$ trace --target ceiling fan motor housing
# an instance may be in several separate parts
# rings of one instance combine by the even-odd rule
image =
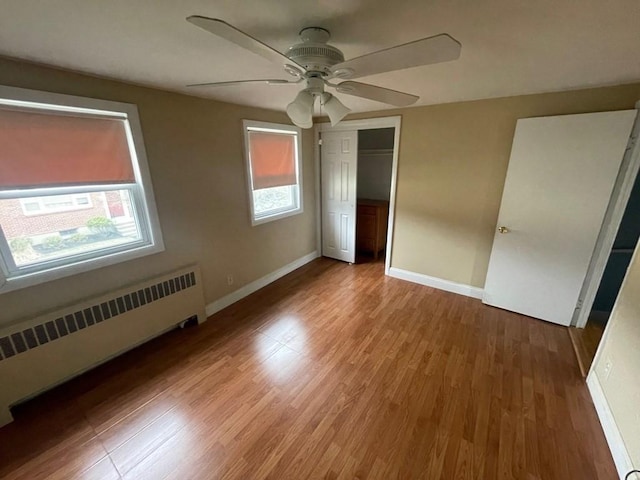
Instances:
[[[300,33],[300,37],[304,41],[290,47],[286,53],[286,56],[293,61],[302,66],[309,72],[320,72],[324,74],[330,74],[330,67],[344,61],[344,56],[340,50],[326,43],[329,38],[329,32],[324,29],[316,27],[304,28]]]

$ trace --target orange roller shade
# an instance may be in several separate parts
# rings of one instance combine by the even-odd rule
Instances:
[[[60,114],[0,109],[0,189],[28,188],[86,184],[134,183],[135,179],[125,129],[124,120],[116,119],[94,118],[83,116],[71,116]]]
[[[295,160],[295,143],[296,139],[294,135],[281,134],[255,131],[249,131],[249,138],[250,158],[252,174],[252,185],[254,190],[289,185],[297,184]]]

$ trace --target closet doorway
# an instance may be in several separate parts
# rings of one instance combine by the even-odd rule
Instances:
[[[358,130],[357,175],[356,240],[356,263],[366,263],[378,260],[385,257],[388,228],[388,219],[391,191],[395,128],[383,128],[379,129]]]
[[[316,125],[317,231],[318,249],[323,256],[353,263],[385,262],[385,275],[389,271],[392,252],[393,224],[400,127],[400,116],[342,122],[333,128],[328,124]]]

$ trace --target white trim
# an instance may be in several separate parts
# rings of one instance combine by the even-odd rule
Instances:
[[[364,130],[382,128],[394,128],[394,138],[392,172],[389,210],[385,262],[385,275],[390,275],[393,246],[393,237],[395,221],[395,209],[397,186],[397,176],[399,157],[400,142],[401,116],[390,116],[358,120],[344,121],[333,127],[328,123],[320,123],[315,125],[314,132],[314,147],[316,182],[316,243],[318,252],[322,252],[321,245],[321,208],[320,181],[320,140],[321,132],[327,131]]]
[[[127,183],[122,183],[118,184],[79,185],[75,186],[53,187],[47,187],[34,189],[14,190],[6,190],[0,191],[0,199],[27,198],[35,197],[33,195],[41,196],[74,194],[79,193],[103,193],[108,191],[126,189],[130,188],[135,184]]]
[[[390,198],[390,203],[388,216],[387,240],[386,245],[387,245],[385,257],[385,275],[390,275],[393,244],[393,237],[395,221],[395,209],[397,186],[397,176],[399,157],[400,140],[401,118],[398,116],[393,118],[395,131],[394,132],[394,141],[392,167]]]
[[[579,307],[575,311],[571,323],[580,329],[585,327],[599,287],[619,228],[637,176],[640,169],[640,117],[637,113],[630,135],[627,148],[625,152],[598,238],[578,300]]]
[[[321,214],[322,210],[321,205],[321,184],[320,145],[320,131],[317,124],[314,130],[314,163],[315,185],[314,200],[315,198],[316,228],[316,251],[322,256],[322,234],[321,225],[322,227]]]
[[[312,261],[320,256],[318,251],[314,251],[282,267],[277,270],[266,275],[258,279],[211,303],[206,306],[206,315],[208,317],[220,311],[234,303],[244,298],[284,276]]]
[[[434,288],[474,298],[481,299],[483,294],[483,289],[478,287],[472,286],[422,274],[401,269],[394,267],[389,268],[388,276]]]
[[[587,385],[603,430],[618,473],[621,479],[631,470],[634,468],[631,458],[627,450],[620,432],[605,396],[598,378],[593,369],[587,377]]]
[[[0,103],[21,107],[30,107],[49,110],[75,113],[93,116],[100,115],[111,117],[124,118],[133,113],[137,114],[137,109],[136,105],[127,103],[50,92],[0,85],[0,97],[3,101]]]

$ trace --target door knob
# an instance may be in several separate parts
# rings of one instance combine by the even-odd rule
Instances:
[[[498,232],[502,234],[508,233],[509,231],[509,229],[508,228],[504,226],[500,226],[499,228],[498,226]]]

